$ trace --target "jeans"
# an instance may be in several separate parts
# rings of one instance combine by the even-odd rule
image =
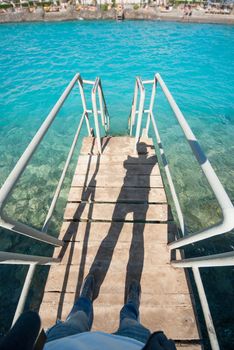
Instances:
[[[91,302],[88,298],[83,297],[79,297],[72,309],[67,318],[64,322],[58,320],[56,324],[47,330],[46,334],[47,336],[47,342],[48,342],[65,337],[75,334],[90,331],[92,326],[93,318],[93,306]]]
[[[150,330],[141,325],[139,321],[139,311],[135,304],[132,302],[128,302],[130,303],[125,304],[121,310],[120,313],[120,322],[118,330],[114,334],[116,335],[123,336],[135,339],[145,344],[150,336]]]
[[[90,331],[92,326],[93,318],[93,306],[88,298],[80,297],[74,305],[70,313],[65,321],[57,321],[57,323],[46,332],[48,342],[65,337],[75,334]],[[135,339],[143,343],[146,343],[150,335],[150,331],[139,323],[139,313],[138,309],[133,302],[129,302],[123,306],[120,312],[120,324],[117,332],[113,333],[115,335],[123,336]]]

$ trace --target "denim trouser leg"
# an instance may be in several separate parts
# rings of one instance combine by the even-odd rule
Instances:
[[[146,343],[150,335],[151,334],[149,330],[139,323],[139,313],[138,309],[135,305],[134,303],[130,302],[126,304],[125,304],[121,310],[120,313],[120,322],[119,329],[113,334],[117,335],[124,336],[131,338],[133,338],[144,343]]]
[[[46,333],[47,337],[47,342],[48,342],[78,333],[89,331],[91,329],[93,320],[93,306],[90,300],[84,297],[80,297],[76,302],[73,307],[67,318],[64,322],[58,320],[57,323],[49,329],[48,329]]]

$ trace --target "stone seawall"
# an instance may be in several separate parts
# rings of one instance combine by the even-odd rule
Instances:
[[[40,9],[33,13],[31,13],[27,10],[20,12],[8,12],[0,14],[0,23],[23,22],[41,22],[60,21],[83,20],[108,20],[116,18],[116,12],[114,9],[107,11],[96,10],[96,11],[83,10],[77,11],[72,8],[67,9],[69,10],[58,12],[45,12],[44,10]],[[132,10],[128,9],[124,10],[124,15],[125,19],[130,20],[154,20],[186,22],[197,23],[213,23],[234,24],[234,15],[211,15],[207,14],[197,15],[193,15],[190,17],[183,18],[182,14],[176,11],[169,13],[162,13],[153,8],[146,9]]]

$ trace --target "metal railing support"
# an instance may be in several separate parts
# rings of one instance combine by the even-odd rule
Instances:
[[[43,232],[47,232],[48,226],[52,217],[57,201],[59,197],[64,180],[72,157],[79,137],[83,122],[84,118],[85,118],[86,112],[83,112],[78,128],[75,135],[69,152],[59,181],[53,198],[44,223],[42,230]]]
[[[3,215],[3,211],[4,205],[7,199],[14,188],[21,175],[35,152],[38,146],[44,137],[50,126],[70,93],[76,82],[79,78],[79,74],[76,74],[62,94],[57,102],[29,144],[3,185],[0,190],[0,225],[6,228],[19,233],[42,241],[50,244],[57,245],[62,245],[61,241],[53,237],[47,235],[26,225],[10,219]]]
[[[182,232],[184,235],[185,228],[183,216],[179,201],[171,175],[169,167],[163,148],[158,130],[155,119],[153,114],[153,110],[156,93],[157,82],[156,79],[142,82],[140,78],[136,78],[134,94],[131,113],[130,118],[130,123],[129,127],[130,131],[130,136],[132,132],[132,127],[135,122],[135,116],[138,115],[138,119],[137,124],[138,129],[136,132],[136,141],[137,139],[137,133],[140,134],[143,113],[148,113],[146,127],[145,131],[145,135],[148,135],[150,125],[150,121],[151,121],[158,145],[160,154],[165,171],[168,182],[172,196],[173,201],[175,205],[176,210],[180,226]],[[144,109],[145,92],[144,88],[144,84],[153,84],[152,89],[149,109]],[[143,103],[143,109],[141,105],[138,112],[136,110],[136,102],[138,95],[138,91],[140,88],[140,99]]]
[[[192,268],[196,285],[204,316],[209,337],[212,349],[213,350],[219,350],[219,346],[213,322],[205,292],[199,270],[200,267],[204,267],[209,268],[213,267],[234,266],[234,251],[230,252],[210,255],[210,256],[191,258],[171,262],[172,266],[179,268]]]
[[[61,262],[59,258],[46,257],[42,256],[31,255],[10,252],[6,252],[0,251],[0,264],[5,264],[28,265],[32,264],[45,265],[50,265]]]
[[[86,124],[89,136],[93,136],[92,135],[89,119],[87,108],[87,106],[84,92],[83,87],[83,82],[80,76],[79,76],[77,80],[80,93],[81,97],[82,104],[84,113],[85,113],[85,116]]]
[[[193,234],[187,237],[184,237],[176,241],[169,244],[169,249],[175,249],[186,245],[192,243],[230,231],[234,228],[234,208],[231,201],[221,183],[219,179],[206,156],[203,151],[196,138],[175,101],[171,94],[166,85],[159,74],[156,74],[155,78],[159,83],[168,101],[171,108],[175,115],[178,122],[181,127],[188,142],[214,194],[222,210],[223,215],[223,219],[222,223],[220,223],[204,230]]]
[[[165,156],[160,136],[154,116],[153,111],[156,92],[157,82],[159,83],[167,100],[179,123],[190,146],[211,187],[222,210],[223,216],[223,221],[213,226],[201,231],[179,239],[167,245],[170,249],[174,249],[182,247],[188,244],[203,240],[234,229],[234,208],[231,201],[200,146],[183,115],[162,79],[159,74],[156,74],[154,81],[141,81],[140,78],[136,78],[136,81],[132,106],[129,125],[130,135],[132,135],[133,120],[138,114],[138,120],[136,134],[136,141],[138,143],[141,126],[143,113],[148,113],[146,125],[145,134],[148,135],[151,120],[159,149],[160,154],[167,178],[170,190],[177,214],[182,233],[185,234],[185,227],[183,215],[175,188],[172,179],[168,163]],[[172,266],[179,268],[192,268],[195,280],[204,315],[212,350],[219,350],[219,346],[213,322],[199,270],[200,267],[229,266],[234,266],[234,251],[231,252],[202,257],[171,261]],[[141,105],[138,111],[134,110],[139,92],[136,93],[136,85],[140,92],[141,101],[145,100],[144,84],[153,84],[152,89],[149,109],[141,109]]]
[[[234,266],[234,251],[223,253],[193,258],[189,258],[181,260],[172,260],[171,262],[172,266],[181,268],[198,267],[208,267],[229,266]]]
[[[96,98],[96,91],[98,87],[99,82],[99,78],[97,78],[95,82],[94,86],[92,90],[92,97],[93,111],[94,117],[95,129],[96,133],[97,143],[99,154],[103,153],[102,152],[101,140],[100,133],[98,117],[98,112]]]
[[[59,111],[64,103],[67,97],[70,93],[78,78],[80,74],[76,74],[70,83],[64,91],[55,105],[35,135],[23,154],[20,158],[12,171],[1,188],[0,193],[0,214],[2,210],[5,202],[8,197],[15,186],[19,178],[30,160],[47,131]]]
[[[10,218],[6,217],[2,215],[0,219],[0,226],[9,230],[31,238],[34,239],[38,240],[42,242],[50,244],[54,246],[62,246],[63,242],[62,241],[39,230],[33,228],[27,225],[14,220]]]
[[[150,120],[151,116],[153,112],[154,103],[156,94],[156,91],[157,81],[154,79],[153,83],[151,96],[149,110],[148,109],[148,114],[146,126],[146,134],[147,136],[149,132]],[[143,83],[145,83],[144,81]]]
[[[212,350],[218,350],[220,349],[212,318],[207,300],[205,292],[201,278],[199,270],[197,267],[193,267],[192,269],[199,296],[200,301],[201,303],[204,316],[208,333],[208,334],[210,341]]]
[[[140,133],[142,121],[142,118],[144,109],[145,95],[145,91],[144,87],[140,78],[139,77],[135,79],[137,79],[138,85],[140,92],[140,99],[138,115],[136,131],[135,140],[134,151],[136,151],[137,145],[137,144],[139,141],[140,137]]]
[[[82,80],[79,74],[76,74],[52,109],[10,174],[2,187],[0,191],[0,226],[19,233],[34,239],[57,246],[62,246],[63,242],[58,239],[47,234],[48,226],[52,217],[68,168],[78,140],[84,119],[85,119],[89,136],[92,136],[88,113],[94,113],[94,118],[98,143],[99,152],[101,153],[100,131],[99,132],[98,115],[96,96],[97,89],[99,99],[100,111],[102,118],[102,124],[105,128],[106,133],[109,129],[109,117],[103,92],[100,79],[98,77],[94,82],[87,80]],[[7,217],[3,213],[4,206],[9,196],[27,165],[49,128],[74,86],[77,81],[83,108],[83,113],[76,132],[70,149],[61,175],[57,186],[46,218],[41,231]],[[14,317],[12,326],[23,311],[33,276],[37,265],[50,265],[60,262],[60,259],[40,256],[29,255],[5,252],[0,252],[0,264],[11,264],[30,265],[27,274]],[[83,88],[83,83],[93,85],[92,96],[93,110],[88,110],[87,108],[85,96]]]
[[[156,78],[159,83],[178,121],[191,148],[206,177],[223,211],[229,209],[233,209],[233,205],[215,172],[203,151],[201,147],[191,129],[171,94],[167,87],[159,74],[156,74]]]
[[[105,122],[104,110],[103,107],[102,94],[100,86],[100,83],[97,88],[99,101],[99,105],[101,118],[102,122],[102,126],[105,127],[106,123]]]
[[[136,110],[137,102],[138,93],[139,89],[138,84],[136,79],[134,90],[134,94],[132,106],[131,110],[130,121],[129,129],[130,131],[130,136],[132,136],[132,130],[135,123]]]
[[[83,112],[80,122],[71,147],[62,173],[51,204],[45,221],[42,230],[44,232],[46,232],[52,216],[55,207],[61,190],[62,185],[64,181],[66,173],[72,157],[81,129],[83,122],[84,119],[86,115],[86,112]],[[31,264],[28,271],[24,284],[17,307],[12,324],[12,327],[16,321],[23,311],[28,294],[31,283],[35,272],[36,266],[36,264]],[[58,262],[61,260],[57,259],[53,259],[52,261],[54,262]],[[22,265],[22,260],[21,263]]]
[[[100,78],[99,83],[99,85],[101,100],[104,107],[104,124],[106,125],[104,125],[106,133],[109,131],[110,125],[110,121],[109,112],[108,112],[106,103],[105,98],[103,91],[101,80]]]
[[[230,214],[226,215],[225,216],[225,212],[223,212],[224,216],[224,219],[222,223],[213,226],[207,229],[196,232],[183,237],[178,239],[175,241],[168,244],[169,249],[171,250],[186,246],[186,245],[190,244],[203,240],[219,235],[223,234],[232,230],[233,228],[233,223],[234,213],[234,209],[230,209]]]
[[[180,205],[179,201],[175,188],[171,175],[169,167],[164,151],[160,137],[156,123],[153,113],[152,111],[150,114],[150,118],[152,123],[155,134],[159,149],[160,154],[164,168],[166,175],[168,183],[172,197],[176,210],[176,211],[180,226],[180,228],[183,234],[185,233],[185,228],[183,214]]]
[[[185,233],[185,229],[183,215],[168,166],[158,131],[153,114],[153,109],[156,93],[156,87],[158,82],[176,118],[183,131],[186,138],[210,186],[222,210],[223,218],[222,222],[198,232],[183,237],[173,242],[168,245],[169,249],[176,249],[192,243],[231,231],[234,227],[234,208],[231,201],[221,183],[215,172],[193,133],[179,108],[164,82],[159,74],[155,74],[154,81],[147,80],[142,82],[141,78],[136,78],[136,81],[130,119],[130,136],[132,133],[132,127],[135,116],[138,112],[138,119],[135,137],[135,148],[139,138],[143,113],[148,113],[146,128],[146,134],[148,134],[149,127],[151,119],[159,147],[170,189],[177,213],[182,232]],[[144,109],[145,92],[144,88],[144,84],[153,84],[151,95],[150,106],[148,110]],[[136,106],[137,95],[138,91],[136,87],[140,90],[140,105],[138,111],[134,111],[134,106]]]
[[[12,328],[19,317],[23,312],[25,306],[26,298],[28,294],[29,290],[32,280],[36,268],[36,264],[30,264],[24,284],[17,306],[12,323],[11,328]]]
[[[57,264],[61,259],[48,257],[30,255],[8,252],[0,252],[0,264],[4,264],[25,265],[29,265],[29,267],[20,297],[17,306],[11,327],[14,325],[18,318],[21,314],[23,312],[26,300],[31,284],[35,271],[37,265],[48,265]]]

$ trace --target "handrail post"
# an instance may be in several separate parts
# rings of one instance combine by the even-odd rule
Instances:
[[[137,125],[135,139],[134,150],[136,153],[137,144],[139,141],[140,137],[140,133],[142,122],[143,113],[144,107],[145,95],[145,91],[144,87],[140,78],[138,77],[137,79],[140,90],[140,101],[138,115]]]
[[[132,136],[132,131],[134,124],[135,126],[136,109],[137,104],[138,94],[139,89],[137,81],[135,83],[134,91],[134,95],[133,99],[131,112],[130,119],[130,128],[129,126],[130,132],[130,136]]]
[[[12,328],[19,317],[23,312],[26,301],[27,296],[29,292],[29,291],[36,267],[36,263],[34,264],[30,264],[29,267],[26,277],[17,306],[12,323],[11,328]]]
[[[92,134],[90,125],[89,118],[87,110],[87,106],[84,92],[83,83],[83,82],[80,76],[78,78],[78,85],[81,97],[82,104],[83,108],[84,113],[85,111],[85,116],[86,124],[89,136],[93,135]]]
[[[110,128],[109,122],[110,124],[109,118],[109,114],[107,108],[105,99],[103,90],[102,86],[101,79],[99,79],[99,85],[101,96],[101,98],[103,106],[104,112],[103,110],[104,118],[104,125],[106,133],[109,131],[109,126]]]
[[[101,154],[102,153],[101,140],[99,126],[98,118],[98,114],[96,98],[96,92],[99,82],[99,78],[97,78],[95,82],[94,86],[92,90],[92,102],[93,108],[94,120],[96,133],[97,143],[99,154]]]
[[[146,134],[148,137],[150,122],[151,115],[153,112],[154,103],[156,94],[157,81],[155,78],[153,84],[152,89],[150,103],[148,115],[147,119],[146,128]]]
[[[193,267],[192,269],[200,300],[207,328],[212,350],[218,350],[220,349],[215,330],[210,311],[208,303],[203,285],[198,267]]]
[[[160,136],[155,119],[153,113],[151,111],[150,116],[151,120],[156,138],[158,145],[159,151],[166,175],[168,183],[171,193],[173,201],[175,206],[178,219],[179,220],[180,228],[183,234],[185,233],[185,228],[183,214],[180,205],[179,201],[175,188],[172,178],[168,163],[166,158]]]
[[[57,202],[67,171],[68,168],[76,146],[80,133],[83,123],[84,118],[86,114],[86,112],[84,111],[79,124],[73,140],[72,144],[65,163],[61,176],[59,181],[53,198],[44,223],[42,230],[43,232],[47,232],[49,224]]]
[[[102,95],[101,91],[100,86],[99,84],[97,89],[98,91],[99,104],[101,117],[102,122],[102,126],[105,127],[105,122],[104,111],[103,106]]]

